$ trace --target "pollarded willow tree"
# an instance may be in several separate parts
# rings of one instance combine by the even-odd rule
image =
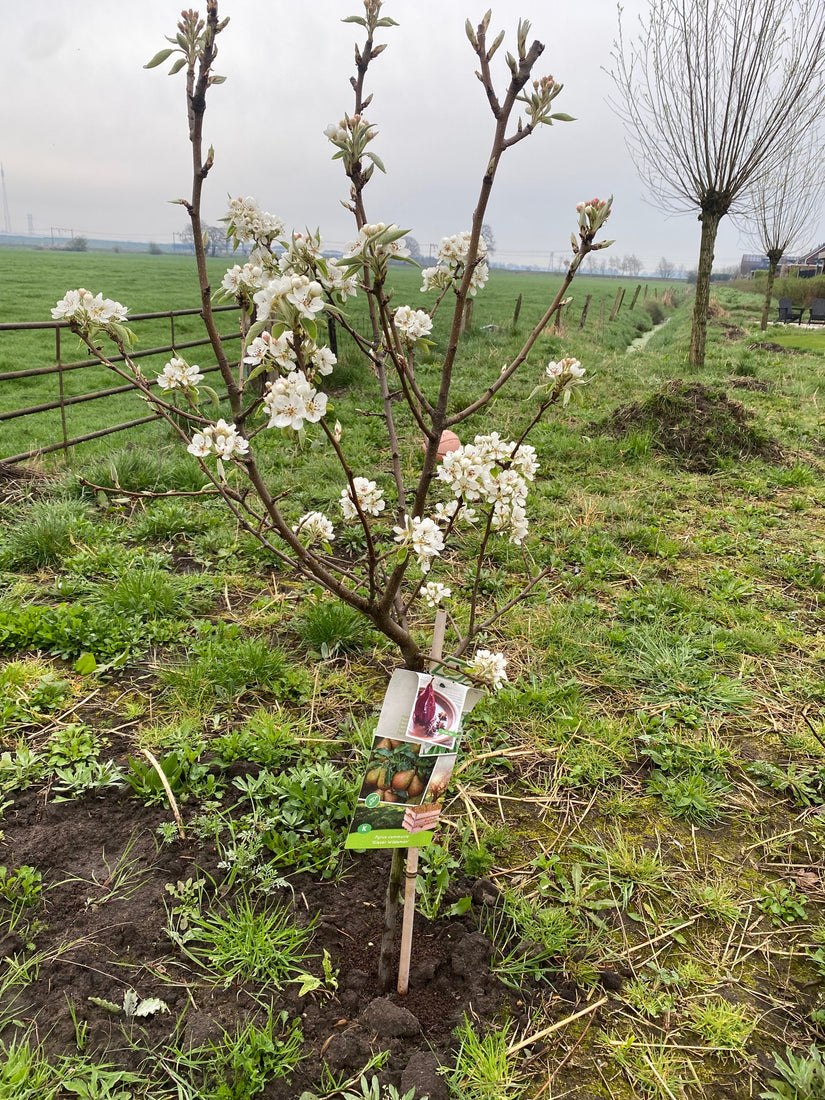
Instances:
[[[813,128],[809,135],[810,144],[799,147],[775,170],[759,178],[749,195],[741,219],[752,240],[766,255],[769,265],[760,328],[766,330],[776,273],[781,257],[790,249],[810,242],[809,235],[820,221],[825,200],[825,177],[822,172],[822,127],[817,131]]]
[[[343,20],[361,27],[351,109],[323,131],[348,179],[347,207],[354,217],[355,237],[340,260],[325,254],[319,232],[287,231],[282,221],[251,198],[232,198],[225,220],[228,238],[251,249],[247,262],[226,272],[218,297],[236,302],[241,310],[242,351],[235,358],[217,333],[206,261],[209,236],[201,215],[202,194],[216,154],[204,141],[204,119],[211,88],[225,80],[214,72],[218,38],[229,20],[219,20],[217,0],[207,0],[206,18],[184,10],[176,34],[146,67],[172,60],[170,75],[183,73],[193,168],[191,198],[179,200],[189,215],[200,283],[202,313],[226,395],[221,411],[198,366],[173,357],[156,380],[147,379],[130,355],[132,340],[125,306],[82,288],[69,291],[51,312],[68,323],[100,361],[133,384],[197,460],[239,524],[293,572],[312,580],[363,615],[399,649],[408,668],[421,671],[429,662],[420,619],[452,594],[438,575],[446,554],[454,552],[468,578],[452,619],[445,656],[477,681],[498,687],[506,677],[504,655],[469,646],[490,635],[505,614],[540,588],[552,567],[538,565],[528,548],[527,494],[540,462],[527,437],[554,404],[565,405],[585,372],[577,360],[566,358],[539,368],[528,360],[539,337],[565,301],[564,294],[586,255],[613,242],[595,240],[611,211],[611,199],[578,204],[571,262],[557,293],[516,354],[463,403],[453,396],[465,305],[488,281],[483,219],[501,160],[539,129],[570,118],[553,107],[563,87],[550,76],[533,75],[544,44],[529,40],[530,22],[519,21],[514,51],[497,60],[505,32],[489,38],[490,12],[466,30],[491,119],[491,136],[469,229],[441,239],[436,264],[421,273],[428,309],[393,302],[391,263],[411,261],[402,226],[369,220],[366,189],[375,170],[385,171],[374,145],[378,132],[365,115],[373,102],[365,87],[370,67],[386,47],[375,38],[396,23],[382,13],[382,0],[364,0],[362,13]],[[382,458],[367,458],[350,429],[332,420],[328,389],[337,358],[323,338],[328,317],[346,332],[370,374],[369,414],[383,426]],[[319,490],[318,508],[302,512],[294,486],[271,474],[266,456],[284,446],[298,462],[307,436],[334,456],[339,477]],[[445,432],[463,431],[509,383],[523,385],[525,418],[511,439],[487,431],[444,455]],[[481,581],[496,539],[508,541],[521,556],[520,579],[498,603],[486,599]],[[434,358],[429,338],[438,309],[448,311],[448,334],[436,368],[418,369],[423,347]],[[366,328],[352,316],[350,298],[365,295],[368,309]],[[339,549],[341,523],[349,527],[348,550]],[[122,358],[105,354],[106,338],[115,344]]]
[[[704,362],[710,282],[716,237],[722,218],[734,210],[757,180],[775,171],[801,144],[810,144],[808,129],[825,107],[825,4],[816,0],[652,0],[635,39],[627,40],[620,29],[614,48],[612,76],[618,94],[615,106],[625,122],[630,150],[640,174],[661,206],[678,214],[698,210],[702,228],[690,348],[690,365],[700,369]]]

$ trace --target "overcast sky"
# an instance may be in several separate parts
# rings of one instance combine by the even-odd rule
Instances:
[[[5,1],[0,42],[0,153],[12,233],[66,234],[167,243],[186,225],[185,211],[168,201],[188,194],[191,184],[183,76],[167,77],[168,64],[148,72],[141,67],[174,33],[180,7],[174,0],[86,0],[81,7],[61,0]],[[220,38],[216,70],[229,79],[212,90],[204,133],[217,152],[203,207],[208,223],[224,215],[226,193],[250,195],[292,227],[320,227],[328,247],[339,247],[353,237],[351,217],[340,206],[347,183],[322,130],[352,108],[353,42],[362,29],[339,20],[358,9],[356,0],[223,0],[220,11],[231,22]],[[607,102],[613,86],[605,72],[618,27],[614,0],[551,3],[546,0],[501,0],[493,5],[492,29],[507,29],[504,47],[514,49],[518,15],[531,19],[533,36],[547,45],[535,75],[551,74],[565,87],[553,106],[578,120],[545,127],[510,151],[503,161],[486,220],[494,228],[498,262],[548,264],[567,257],[576,201],[614,193],[614,213],[608,225],[615,255],[636,254],[651,271],[663,256],[677,265],[696,266],[700,231],[695,215],[668,218],[649,204],[625,147],[622,125]],[[382,33],[389,45],[369,73],[374,99],[367,116],[381,131],[374,145],[389,171],[369,186],[367,205],[369,219],[400,223],[424,246],[469,226],[492,135],[492,119],[464,30],[465,16],[478,23],[486,0],[475,9],[453,0],[386,0],[384,11],[401,25]],[[733,265],[750,246],[734,226],[723,222],[716,251],[717,266]],[[624,0],[625,25],[632,30],[645,0]],[[503,87],[506,70],[501,48],[497,73]]]

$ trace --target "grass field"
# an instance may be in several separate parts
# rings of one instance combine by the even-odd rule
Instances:
[[[0,986],[1,1095],[22,1100],[32,1080],[62,1098],[57,1081],[102,1081],[140,1097],[341,1097],[376,1075],[397,1086],[412,1052],[436,1051],[450,1100],[547,1097],[814,1100],[825,1095],[825,819],[825,442],[820,404],[825,351],[776,348],[795,333],[758,330],[759,296],[716,290],[704,372],[691,375],[687,362],[690,302],[681,303],[638,351],[626,346],[652,323],[648,309],[598,325],[600,296],[612,302],[616,284],[581,279],[562,334],[544,336],[526,366],[527,377],[466,430],[515,432],[526,416],[525,398],[548,359],[576,354],[592,377],[581,398],[541,427],[533,438],[541,461],[528,554],[553,568],[544,586],[487,639],[508,655],[511,685],[473,712],[439,843],[422,857],[415,954],[422,971],[405,1004],[421,1023],[422,1035],[378,1039],[368,1023],[387,853],[344,854],[342,837],[395,652],[327,597],[280,570],[208,496],[163,499],[126,493],[198,490],[200,470],[160,429],[78,452],[49,479],[7,485],[0,507],[0,723],[0,799],[5,813],[0,898],[2,953],[14,960]],[[494,275],[461,348],[454,400],[464,401],[497,375],[513,346],[512,307],[522,292],[522,334],[539,312],[553,277]],[[289,516],[317,508],[332,513],[341,487],[327,448],[271,439],[262,458],[271,485],[289,490]],[[386,446],[371,410],[371,376],[347,359],[335,372],[334,407],[371,477],[389,479]],[[78,281],[143,310],[140,286],[130,295],[89,257],[95,277],[48,268],[47,257],[27,308],[42,311]],[[495,547],[485,577],[485,603],[506,598],[515,549]],[[159,762],[177,798],[185,833],[181,840],[163,788],[141,754],[147,748]],[[461,604],[467,585],[467,560],[456,552],[440,574]],[[167,1007],[127,1017],[125,988]],[[403,439],[405,469],[421,461],[418,438]],[[595,294],[588,325],[577,328],[584,294]],[[433,625],[423,610],[414,625],[424,639]],[[119,495],[93,491],[83,482],[125,490]]]
[[[133,314],[197,307],[199,300],[192,257],[0,250],[0,322],[50,320],[50,309],[66,290],[81,285],[127,304]],[[582,277],[575,284],[567,316],[570,328],[577,326],[587,294],[592,296],[586,329],[605,350],[623,349],[634,335],[651,327],[651,313],[642,307],[647,296],[660,295],[666,286],[654,280],[643,286],[635,310],[628,309],[639,281]],[[494,272],[486,292],[477,301],[473,324],[476,332],[492,324],[510,333],[517,300],[522,295],[518,329],[524,333],[541,316],[560,282],[559,275]],[[145,415],[143,403],[132,394],[67,406],[67,436],[71,438]],[[0,331],[0,373],[55,363],[55,334],[50,331]],[[57,409],[5,424],[0,457],[18,454],[62,440],[61,412]],[[53,375],[0,382],[0,412],[59,400],[59,378]],[[65,373],[63,383],[66,398],[118,384],[106,371],[94,366]],[[138,350],[172,344],[169,320],[137,322]],[[420,305],[420,276],[406,266],[393,273],[398,299]],[[204,329],[198,316],[175,320],[175,342],[201,338]],[[86,350],[66,332],[60,349],[63,363],[87,358]],[[149,376],[160,371],[171,352],[142,360],[142,368]],[[212,286],[217,288],[230,260],[210,260]],[[612,325],[608,319],[619,288],[624,288],[627,301]],[[237,332],[237,324],[230,313],[221,320],[221,332]],[[206,355],[203,367],[213,361],[207,349],[186,353],[193,362]],[[88,446],[103,454],[112,446],[109,438]],[[342,336],[342,358],[347,359],[346,336]],[[359,319],[366,324],[365,306]]]

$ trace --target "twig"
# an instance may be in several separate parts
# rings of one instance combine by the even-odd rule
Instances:
[[[507,1048],[507,1055],[509,1056],[524,1048],[542,1039],[582,1017],[590,1014],[607,1003],[609,999],[606,995],[594,1003],[534,1034]]]
[[[165,791],[178,828],[178,832],[181,839],[185,839],[185,832],[184,825],[175,798],[168,780],[155,756],[147,749],[142,749],[141,751],[156,772]]]

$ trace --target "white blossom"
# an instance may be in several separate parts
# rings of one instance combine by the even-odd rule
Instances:
[[[185,391],[191,389],[195,390],[203,380],[199,365],[190,365],[184,360],[180,358],[172,358],[164,367],[162,372],[157,376],[158,387],[164,391],[169,390],[180,389]]]
[[[59,320],[63,319],[73,321],[81,330],[88,331],[97,328],[105,328],[110,324],[119,324],[127,320],[127,308],[120,303],[108,298],[104,299],[101,293],[94,295],[83,287],[67,292],[51,311],[52,319]]]
[[[435,582],[431,581],[423,585],[420,590],[420,594],[430,608],[437,608],[444,600],[449,599],[452,593],[450,588],[439,582]]]
[[[302,516],[292,530],[300,536],[305,545],[309,546],[317,542],[324,543],[331,543],[335,537],[334,529],[332,523],[323,513],[316,511],[311,511]]]
[[[229,233],[242,243],[256,243],[261,240],[270,240],[281,235],[284,230],[284,222],[279,218],[261,209],[253,197],[230,199],[228,215],[226,219],[229,227]]]
[[[584,379],[585,370],[576,358],[565,358],[558,362],[551,361],[546,368],[546,374],[553,384],[554,392],[562,394],[562,402],[564,406],[568,404],[574,387],[585,384]]]
[[[508,679],[506,672],[507,661],[502,654],[485,649],[476,650],[475,655],[469,663],[468,669],[472,676],[490,686],[495,690],[499,690]]]
[[[234,424],[229,424],[223,419],[219,419],[215,425],[207,425],[202,432],[194,434],[191,442],[187,448],[188,452],[201,458],[213,453],[222,459],[229,458],[233,455],[243,455],[249,452],[249,442],[241,436]]]
[[[357,501],[362,513],[366,515],[378,516],[386,506],[381,490],[375,482],[363,477],[354,477],[353,482]],[[344,520],[352,520],[359,516],[352,495],[352,487],[348,485],[341,493],[339,504]],[[336,423],[336,428],[341,426]]]
[[[328,396],[315,390],[301,371],[293,371],[285,378],[279,378],[272,382],[268,382],[263,401],[264,406],[269,414],[268,427],[291,428],[297,431],[301,429],[305,420],[313,423],[318,421],[325,415]]]
[[[406,516],[404,526],[395,526],[393,529],[395,541],[403,546],[408,546],[412,548],[422,572],[426,573],[430,570],[433,559],[439,556],[444,546],[444,537],[434,520],[428,517],[423,518]]]
[[[382,235],[389,231],[397,231],[398,227],[394,224],[380,222],[362,226],[356,239],[348,244],[343,258],[350,258],[363,255],[368,252],[378,256],[391,256],[395,258],[409,257],[409,251],[405,243],[406,238],[401,238],[388,243],[379,243]]]
[[[332,373],[333,369],[337,362],[335,354],[328,347],[315,347],[311,354],[311,362],[321,376],[326,376]]]
[[[409,306],[400,306],[394,313],[394,322],[396,329],[403,340],[409,343],[413,343],[422,337],[429,335],[432,329],[433,323],[432,319],[426,311],[420,310],[414,310]]]

